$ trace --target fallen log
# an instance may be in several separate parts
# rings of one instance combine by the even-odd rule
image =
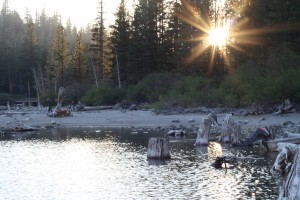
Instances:
[[[299,199],[300,195],[300,147],[299,145],[284,143],[279,143],[278,146],[279,153],[271,170],[272,173],[284,181],[281,181],[280,190],[278,200],[294,200]]]
[[[95,106],[91,107],[83,107],[77,110],[80,111],[90,111],[105,110],[112,109],[115,107],[111,106]]]
[[[169,159],[171,158],[169,142],[166,138],[156,137],[158,138],[150,138],[149,140],[147,152],[147,158],[150,159]]]

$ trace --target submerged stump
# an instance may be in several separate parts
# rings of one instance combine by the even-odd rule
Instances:
[[[228,114],[225,116],[224,123],[222,126],[222,129],[221,136],[219,141],[223,143],[230,143],[235,146],[238,146],[242,144],[242,133],[240,125],[236,124],[233,119],[232,116],[232,114]]]
[[[147,158],[150,159],[169,159],[171,158],[169,142],[166,138],[157,137],[155,138],[150,138],[149,140],[147,152]]]
[[[197,133],[197,138],[195,143],[195,147],[196,146],[208,145],[209,139],[209,135],[212,123],[212,120],[209,118],[204,118],[202,124],[201,124],[199,129]]]

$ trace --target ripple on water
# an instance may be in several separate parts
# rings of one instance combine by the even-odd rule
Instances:
[[[147,138],[138,138],[140,134],[127,136],[123,131],[121,135],[116,135],[112,132],[98,131],[92,133],[98,135],[92,137],[85,132],[85,138],[64,135],[65,140],[41,139],[34,139],[19,141],[12,140],[0,141],[0,197],[6,199],[100,199],[148,199],[272,199],[277,197],[277,187],[269,171],[270,163],[263,160],[259,161],[245,161],[233,169],[223,170],[215,170],[209,165],[216,156],[225,154],[240,155],[248,155],[247,149],[237,150],[227,149],[217,144],[212,144],[208,147],[196,148],[190,142],[177,142],[171,143],[172,155],[172,160],[154,162],[146,159],[146,149]],[[139,140],[146,140],[145,142]]]

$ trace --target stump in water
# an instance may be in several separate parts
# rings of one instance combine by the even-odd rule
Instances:
[[[300,195],[300,146],[298,145],[286,143],[281,143],[277,145],[280,152],[277,157],[271,171],[272,171],[272,173],[280,176],[283,180],[281,184],[280,191],[278,199],[280,200],[299,199]]]
[[[232,118],[232,114],[227,114],[225,118],[224,123],[222,126],[222,130],[220,140],[218,141],[225,143],[230,143],[233,145],[238,145],[242,144],[242,138],[241,129],[240,125],[236,124]]]
[[[212,120],[209,118],[204,118],[202,124],[201,124],[197,134],[197,137],[195,145],[198,146],[204,145],[208,145],[209,139],[209,135],[212,123]]]
[[[149,140],[147,153],[147,157],[150,159],[169,159],[171,158],[170,151],[169,141],[165,138],[150,138]]]

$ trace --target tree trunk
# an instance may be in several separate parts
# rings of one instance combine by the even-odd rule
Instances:
[[[280,191],[278,199],[281,200],[294,200],[299,199],[300,195],[300,146],[298,145],[286,143],[281,143],[277,145],[280,152],[278,155],[272,168],[272,173],[281,177],[283,180],[281,183]]]
[[[149,140],[147,153],[147,157],[151,159],[170,159],[171,157],[170,152],[169,141],[165,138],[150,138]]]

